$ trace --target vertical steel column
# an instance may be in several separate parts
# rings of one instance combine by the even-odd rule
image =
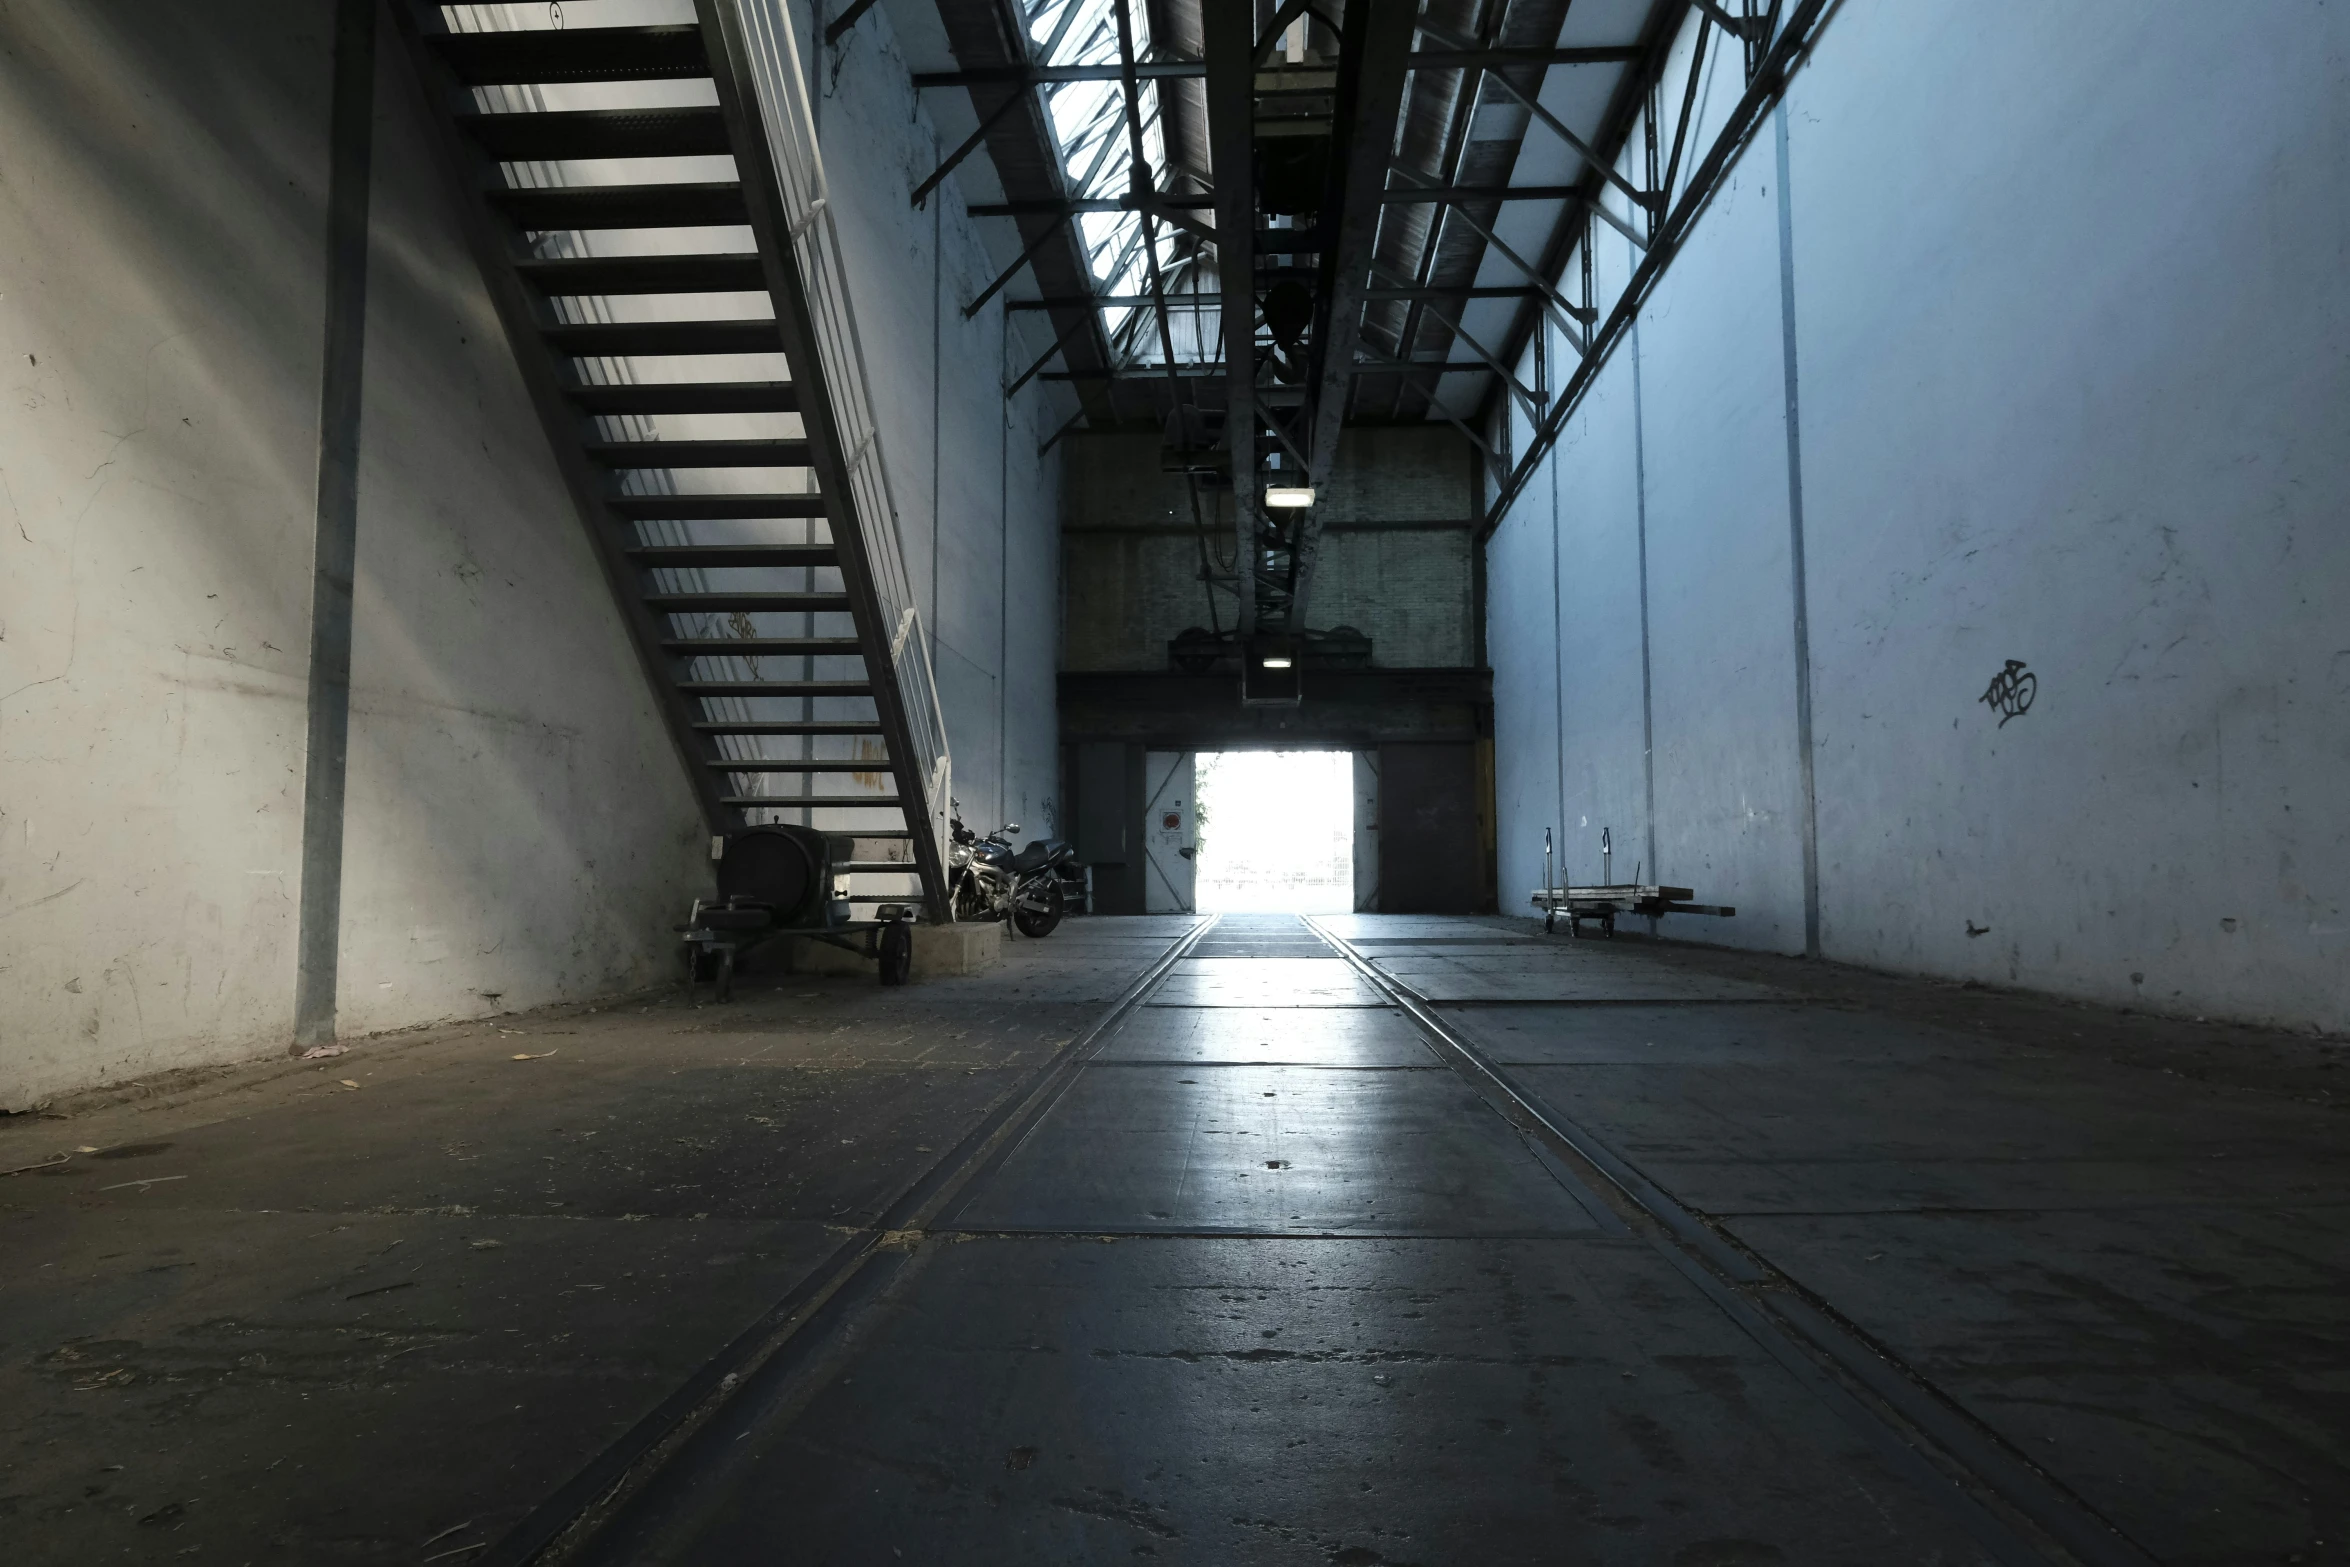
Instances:
[[[1222,297],[1221,325],[1224,339],[1228,405],[1225,430],[1234,495],[1239,577],[1237,633],[1244,642],[1254,629],[1259,560],[1256,465],[1254,229],[1256,209],[1253,156],[1255,0],[1202,0],[1209,127],[1217,216],[1217,255]]]
[[[1330,178],[1332,194],[1316,224],[1325,234],[1314,345],[1317,360],[1308,371],[1315,395],[1306,432],[1307,484],[1319,489],[1334,463],[1351,387],[1369,265],[1383,208],[1381,199],[1399,120],[1417,13],[1416,0],[1353,0],[1344,13]],[[1319,524],[1312,508],[1297,522],[1289,631],[1302,636],[1318,552]]]
[[[331,1041],[336,1033],[340,919],[364,350],[377,17],[374,0],[339,0],[334,27],[327,249],[327,294],[320,420],[295,1006],[294,1051]]]

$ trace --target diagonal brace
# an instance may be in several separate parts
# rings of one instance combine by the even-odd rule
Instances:
[[[1527,278],[1569,343],[1580,354],[1586,351],[1585,339],[1577,323],[1586,320],[1592,313],[1583,307],[1570,304],[1535,266],[1505,242],[1489,227],[1469,213],[1461,203],[1432,197],[1448,208],[1452,215],[1479,235],[1501,256]],[[1412,180],[1425,180],[1429,178],[1400,165],[1392,165],[1392,170]]]
[[[913,192],[911,205],[919,208],[931,192],[966,158],[978,148],[990,131],[1024,100],[1028,89],[1024,88],[1008,95],[1002,104],[982,118],[978,126]]]
[[[1531,418],[1539,422],[1542,400],[1519,380],[1507,365],[1464,327],[1458,312],[1450,311],[1433,300],[1423,301],[1423,308],[1450,327],[1454,334],[1490,369],[1500,377],[1526,408]],[[1374,260],[1373,267],[1382,275],[1394,280],[1408,276],[1384,262]]]
[[[1069,216],[1065,214],[1052,221],[989,286],[962,311],[966,320],[975,317],[981,309],[1027,265],[1036,253],[1042,249],[1069,221]]]

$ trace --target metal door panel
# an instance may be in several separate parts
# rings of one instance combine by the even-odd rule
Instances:
[[[1196,903],[1196,841],[1195,752],[1145,752],[1145,806],[1142,835],[1145,851],[1145,913],[1191,913]]]

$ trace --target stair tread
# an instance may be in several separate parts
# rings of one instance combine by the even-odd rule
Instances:
[[[745,320],[621,323],[580,323],[543,326],[539,335],[551,350],[573,357],[606,357],[766,353],[782,353],[783,347],[779,327],[772,320]]]
[[[591,414],[797,412],[799,406],[796,386],[786,380],[743,382],[631,383],[616,385],[577,385],[565,388],[565,396],[583,411]]]
[[[631,559],[648,566],[758,567],[765,566],[818,566],[836,563],[837,555],[831,543],[804,544],[714,545],[634,545],[625,550]]]
[[[623,27],[602,27],[440,34],[429,39],[434,50],[465,85],[531,84],[612,80],[676,79],[710,75],[710,68],[698,26],[690,23]]]
[[[759,758],[755,759],[724,759],[708,761],[707,765],[714,770],[734,772],[806,773],[813,774],[836,773],[871,773],[889,771],[889,764],[883,759],[777,760]]]
[[[670,653],[685,656],[849,656],[863,654],[863,645],[856,637],[834,638],[815,637],[801,638],[664,639],[661,646]]]
[[[920,873],[919,867],[911,861],[836,861],[833,868],[837,872],[853,874],[892,874],[918,877]]]
[[[907,829],[865,828],[834,828],[819,828],[832,836],[866,840],[911,840],[915,834]],[[797,803],[760,797],[727,796],[720,799],[723,805],[741,808],[791,808]]]
[[[866,696],[872,693],[872,684],[866,680],[850,681],[733,681],[688,679],[677,682],[677,689],[687,694],[708,696],[723,695],[754,697]]]
[[[706,720],[693,722],[692,726],[697,732],[719,735],[762,736],[802,736],[807,737],[879,735],[883,730],[877,720],[834,719],[836,720]]]
[[[899,808],[904,803],[896,796],[865,796],[861,795],[829,796],[746,796],[741,798],[754,799],[763,804],[796,808],[827,809]]]
[[[853,608],[846,594],[798,593],[783,591],[710,591],[685,593],[653,593],[645,595],[644,602],[658,612],[683,614],[733,611],[787,613],[847,613]]]
[[[607,506],[615,515],[638,520],[759,520],[822,517],[828,513],[825,496],[803,492],[727,495],[615,495],[607,498]]]
[[[806,467],[810,446],[805,439],[778,437],[735,439],[672,439],[652,441],[599,441],[584,443],[584,450],[591,460],[607,467],[653,469],[691,467]]]
[[[651,256],[528,258],[515,262],[517,272],[545,293],[562,296],[765,291],[768,284],[759,254],[726,252]]]
[[[537,232],[620,228],[710,227],[748,224],[748,213],[739,183],[728,181],[594,186],[508,188],[489,192],[490,202],[520,226]]]
[[[506,162],[729,154],[732,149],[721,110],[710,106],[457,114],[456,121],[463,131],[493,157]]]

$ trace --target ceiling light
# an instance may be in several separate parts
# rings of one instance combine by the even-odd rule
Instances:
[[[1265,504],[1270,507],[1283,508],[1297,508],[1310,507],[1314,502],[1314,489],[1302,486],[1268,486],[1264,495]]]
[[[1292,667],[1292,659],[1286,656],[1275,655],[1266,657],[1262,661],[1263,667],[1268,669],[1285,670]]]

